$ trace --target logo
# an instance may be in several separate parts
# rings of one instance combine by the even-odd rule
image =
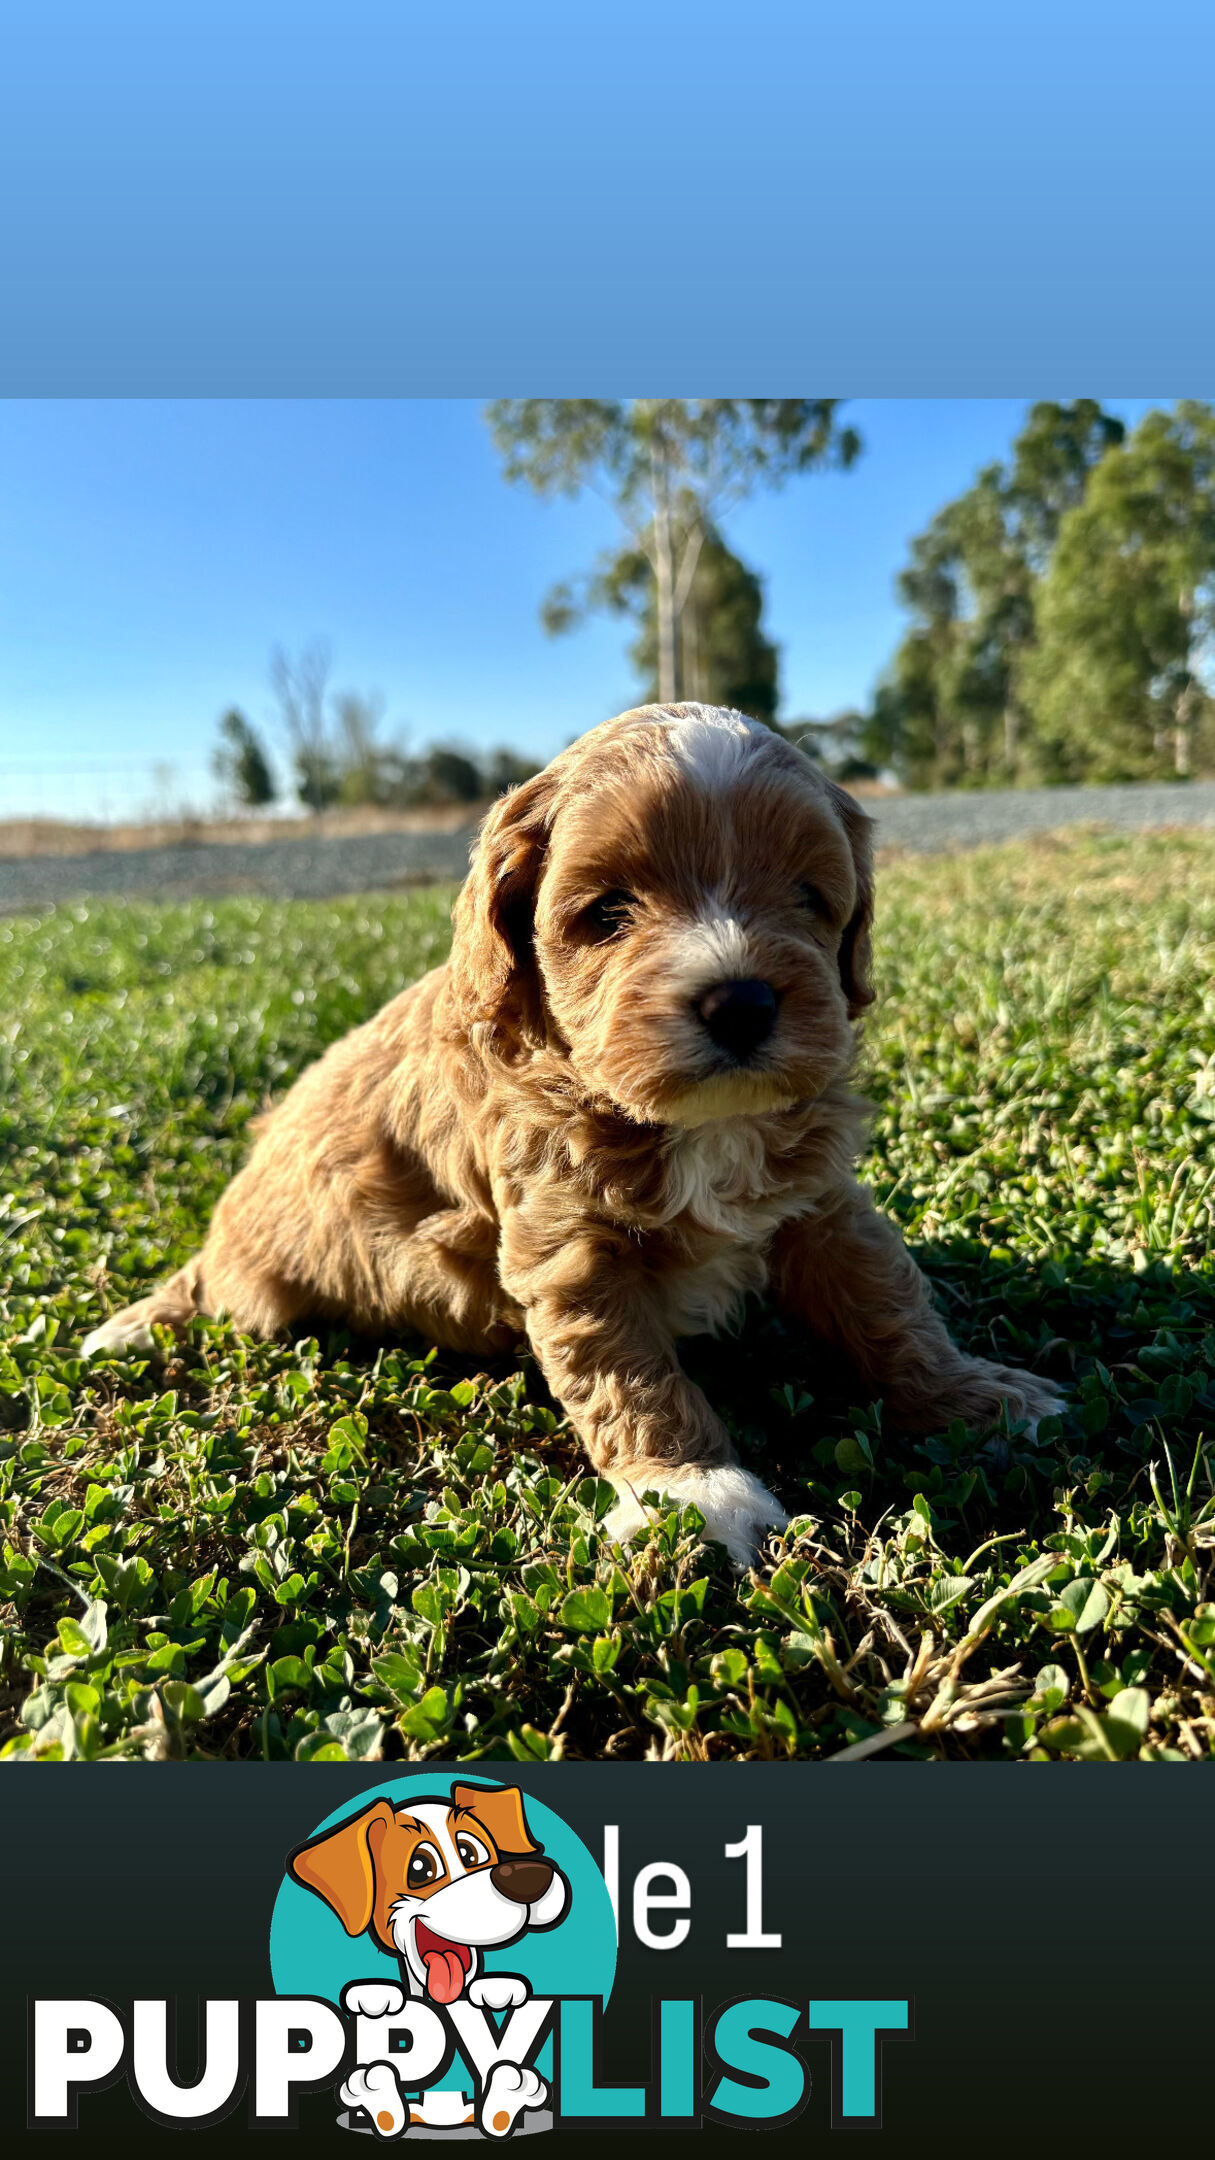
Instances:
[[[619,1851],[615,1826],[604,1828],[604,1867],[554,1811],[513,1785],[439,1771],[391,1779],[337,1808],[288,1853],[270,1924],[271,1996],[200,2004],[197,2045],[179,2053],[177,2002],[144,1994],[122,2009],[102,1998],[40,1999],[30,2004],[30,2127],[78,2128],[89,2095],[123,2078],[143,2112],[165,2127],[198,2127],[237,2117],[245,2094],[250,2125],[294,2127],[302,2094],[329,2094],[337,2128],[385,2144],[408,2134],[503,2141],[573,2123],[722,2124],[760,2128],[790,2123],[804,2108],[811,2089],[806,2042],[830,2042],[832,2124],[880,2125],[882,2040],[911,2036],[911,2005],[904,2001],[810,2001],[741,1994],[709,2010],[698,1996],[664,1995],[653,2004],[650,2069],[646,2082],[612,2083],[603,2076],[605,2018],[616,1978]],[[649,1915],[691,1896],[683,1871],[660,1861],[638,1871],[631,1906],[637,1940],[650,1950],[679,1946],[689,1923],[658,1931]],[[762,1828],[754,1825],[724,1856],[746,1860],[746,1931],[726,1937],[727,1950],[781,1947],[763,1925]],[[677,1878],[675,1893],[657,1891],[655,1880]]]
[[[409,2126],[473,2129],[491,2138],[550,2127],[554,2008],[561,1999],[609,1998],[615,1973],[616,1937],[611,1902],[601,1874],[581,1841],[550,1809],[513,1788],[453,1778],[399,1781],[334,1813],[290,1857],[271,1925],[271,1969],[280,1995],[322,1994],[356,2019],[356,2064],[341,2088],[343,2126],[393,2137]]]

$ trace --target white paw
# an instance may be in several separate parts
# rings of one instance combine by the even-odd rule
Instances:
[[[547,2097],[548,2088],[544,2080],[531,2068],[500,2061],[494,2068],[486,2085],[479,2110],[479,2126],[483,2135],[500,2137],[507,2135],[523,2110],[540,2106]]]
[[[749,1567],[766,1530],[787,1528],[788,1518],[778,1502],[752,1473],[735,1463],[714,1466],[651,1464],[635,1465],[612,1478],[621,1496],[602,1524],[610,1538],[622,1543],[651,1520],[651,1512],[642,1503],[642,1495],[650,1490],[663,1494],[680,1506],[695,1504],[705,1519],[704,1539],[722,1543],[738,1566]]]
[[[393,2066],[385,2061],[354,2069],[339,2089],[341,2099],[349,2107],[366,2109],[377,2134],[385,2138],[399,2136],[406,2126],[407,2115]]]
[[[155,1346],[151,1326],[144,1320],[133,1321],[118,1313],[85,1337],[81,1347],[81,1358],[88,1360],[100,1354],[129,1349],[140,1351],[152,1351]]]
[[[517,2008],[528,1999],[529,1991],[527,1982],[521,1977],[508,1974],[487,1974],[472,1981],[467,1990],[467,1998],[474,2006],[495,2011]]]
[[[348,2014],[375,2020],[398,2013],[405,2007],[406,1997],[403,1989],[394,1983],[376,1982],[354,1982],[347,1985],[342,1994],[342,2005]]]

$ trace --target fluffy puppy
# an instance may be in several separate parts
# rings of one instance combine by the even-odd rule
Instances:
[[[917,1430],[1048,1414],[1059,1398],[1042,1379],[962,1354],[951,1342],[899,1234],[852,1175],[864,1114],[848,1087],[858,1017],[871,1002],[872,859],[867,818],[801,754],[762,725],[731,711],[688,704],[639,708],[593,729],[489,812],[455,910],[452,957],[327,1051],[262,1125],[250,1160],[220,1199],[203,1251],[164,1285],[90,1335],[85,1353],[150,1343],[149,1327],[226,1309],[241,1329],[267,1335],[317,1315],[369,1330],[410,1329],[463,1352],[500,1352],[525,1335],[596,1468],[619,1490],[607,1527],[622,1539],[644,1522],[647,1490],[699,1506],[711,1536],[745,1562],[763,1531],[786,1523],[778,1501],[735,1458],[724,1424],[679,1367],[678,1338],[729,1324],[748,1294],[767,1288],[785,1311],[846,1355],[898,1424]]]

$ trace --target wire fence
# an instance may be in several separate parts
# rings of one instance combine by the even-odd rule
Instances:
[[[233,808],[208,763],[179,761],[168,756],[125,761],[88,757],[50,761],[26,758],[0,760],[0,822],[21,821],[98,825],[181,822],[214,817]]]

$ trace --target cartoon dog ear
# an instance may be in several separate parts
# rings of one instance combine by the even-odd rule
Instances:
[[[288,1858],[288,1871],[293,1879],[323,1899],[338,1916],[347,1934],[354,1937],[366,1931],[371,1921],[376,1895],[375,1861],[388,1828],[395,1828],[394,1810],[381,1798],[361,1813],[295,1850]]]
[[[499,1853],[516,1855],[542,1851],[542,1847],[532,1838],[524,1815],[522,1797],[518,1789],[511,1787],[496,1789],[456,1784],[451,1791],[452,1806],[470,1810],[489,1833]]]
[[[547,772],[509,791],[489,812],[480,829],[470,871],[455,905],[450,980],[458,1016],[463,1026],[485,1030],[487,1038],[508,1053],[544,1040],[544,1021],[541,991],[532,951],[534,905],[551,819],[553,783]]]
[[[839,953],[839,968],[850,1020],[874,1002],[875,994],[871,980],[872,958],[871,931],[874,911],[873,822],[845,790],[828,782],[828,790],[833,807],[845,830],[852,851],[857,889],[857,905],[843,933]]]

